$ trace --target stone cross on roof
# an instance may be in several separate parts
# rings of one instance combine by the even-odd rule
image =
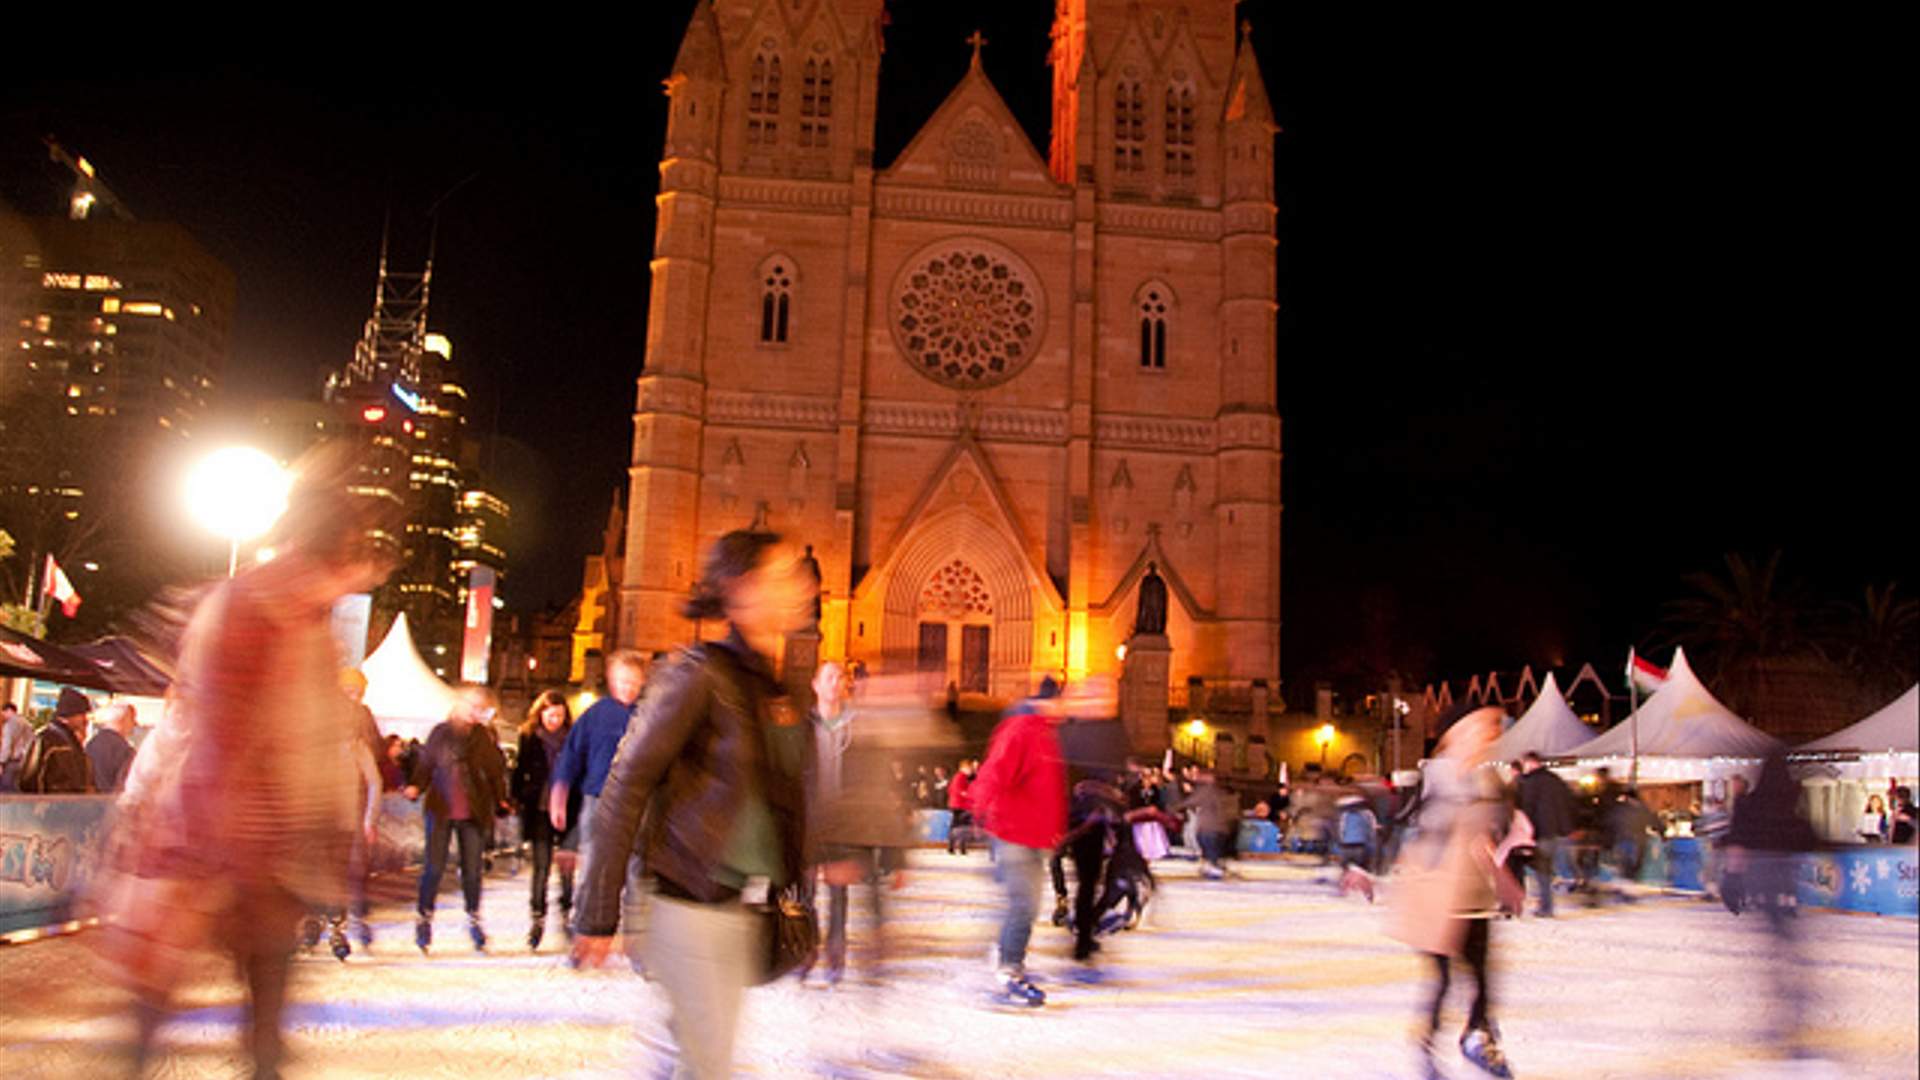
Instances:
[[[977,67],[980,62],[980,49],[989,42],[977,28],[966,40],[973,47],[972,64]]]

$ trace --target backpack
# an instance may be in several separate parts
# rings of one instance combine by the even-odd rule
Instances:
[[[47,766],[50,759],[56,754],[63,752],[72,753],[71,749],[58,743],[56,735],[50,735],[44,728],[32,741],[18,777],[18,791],[27,794],[46,794],[45,785],[48,779]]]

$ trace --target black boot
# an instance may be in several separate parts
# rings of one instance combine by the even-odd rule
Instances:
[[[546,916],[544,912],[537,912],[532,915],[527,937],[528,946],[531,951],[537,951],[544,937],[544,933]]]
[[[415,931],[415,943],[423,954],[427,953],[432,941],[432,924],[431,915],[423,913],[417,916]]]
[[[351,953],[351,947],[348,940],[345,922],[345,915],[330,917],[329,943],[332,953],[337,960],[344,962]]]

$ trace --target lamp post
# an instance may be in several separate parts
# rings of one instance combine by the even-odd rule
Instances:
[[[1334,726],[1330,723],[1325,723],[1316,731],[1316,740],[1320,744],[1321,756],[1321,769],[1323,776],[1326,771],[1327,755],[1329,747],[1336,734]]]
[[[187,476],[185,494],[188,513],[202,528],[229,541],[229,578],[236,574],[239,543],[264,535],[285,511],[291,479],[273,458],[261,451],[245,447],[230,447],[212,453],[195,465]]]

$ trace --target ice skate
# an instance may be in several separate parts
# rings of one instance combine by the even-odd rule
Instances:
[[[1057,927],[1063,927],[1068,925],[1069,913],[1068,899],[1061,895],[1056,901],[1051,918],[1052,924]]]
[[[1474,1029],[1463,1035],[1460,1044],[1462,1053],[1466,1060],[1488,1075],[1501,1078],[1511,1078],[1513,1074],[1497,1042],[1497,1036],[1490,1030]]]
[[[353,938],[359,945],[363,952],[370,950],[373,939],[373,933],[370,925],[363,916],[354,916],[351,920]]]
[[[332,954],[338,960],[344,962],[351,953],[351,949],[346,930],[344,918],[335,918],[330,920],[329,943]]]
[[[530,951],[537,951],[544,937],[545,923],[545,914],[537,914],[532,917],[527,935],[527,943]]]
[[[484,952],[487,942],[487,938],[482,927],[478,913],[468,913],[468,933],[476,952]]]
[[[1364,896],[1370,904],[1375,901],[1373,877],[1359,867],[1351,866],[1344,871],[1339,883],[1339,890],[1342,895],[1352,892],[1357,892]]]
[[[417,917],[414,937],[415,943],[423,955],[427,953],[432,941],[432,924],[430,915],[423,914]]]
[[[997,1002],[1030,1008],[1043,1006],[1046,1002],[1046,993],[1039,988],[1023,973],[1008,972],[1004,974],[1001,986],[994,996]]]
[[[300,942],[302,949],[310,953],[316,948],[323,934],[323,928],[321,920],[316,916],[309,915],[302,919]]]

